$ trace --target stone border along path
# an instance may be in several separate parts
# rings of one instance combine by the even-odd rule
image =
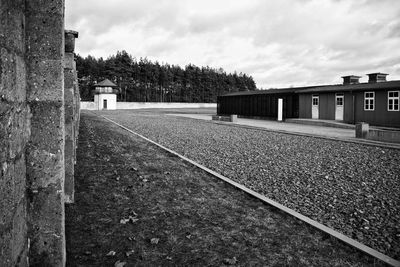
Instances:
[[[247,193],[276,208],[290,215],[295,217],[317,229],[330,235],[346,243],[353,247],[366,253],[384,262],[393,266],[400,266],[400,262],[363,244],[340,233],[315,221],[309,218],[266,197],[214,171],[190,159],[147,138],[104,116],[100,115],[100,116],[108,121],[113,123],[133,134],[140,137],[149,142],[159,147],[168,152],[173,154],[218,178]]]

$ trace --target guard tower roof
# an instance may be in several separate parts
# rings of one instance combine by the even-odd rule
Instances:
[[[106,79],[102,81],[96,84],[95,83],[95,87],[117,87],[117,85],[116,85],[108,79]]]

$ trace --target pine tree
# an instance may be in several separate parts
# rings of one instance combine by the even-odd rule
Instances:
[[[93,88],[96,83],[101,81],[106,78],[109,79],[118,85],[120,90],[118,96],[119,101],[146,102],[150,101],[155,102],[216,102],[218,96],[224,94],[231,92],[256,90],[256,86],[252,77],[246,74],[240,73],[226,73],[222,68],[214,69],[208,66],[204,67],[200,67],[190,64],[183,69],[179,66],[166,64],[161,64],[157,61],[153,63],[146,58],[140,58],[139,61],[130,55],[125,51],[119,51],[106,59],[101,58],[97,59],[90,55],[85,58],[78,55],[76,59],[81,96],[81,100],[93,101]]]

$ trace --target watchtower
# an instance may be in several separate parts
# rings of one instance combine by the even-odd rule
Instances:
[[[95,92],[94,98],[95,106],[97,110],[116,110],[117,94],[118,90],[116,89],[117,85],[114,84],[114,83],[107,79],[106,79],[101,82],[96,84],[94,94]]]

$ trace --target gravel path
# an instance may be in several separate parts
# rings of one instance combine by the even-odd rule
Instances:
[[[108,112],[103,114],[135,131],[200,163],[270,198],[396,259],[400,260],[400,150],[383,148],[315,138],[221,125],[203,121],[154,114],[116,111],[112,113]]]
[[[282,212],[268,205],[262,205],[261,201],[242,192],[196,167],[101,118],[86,114],[81,117],[79,144],[77,155],[75,204],[66,206],[66,234],[67,266],[142,266],[292,266],[369,267],[384,266],[383,262],[377,260]]]

